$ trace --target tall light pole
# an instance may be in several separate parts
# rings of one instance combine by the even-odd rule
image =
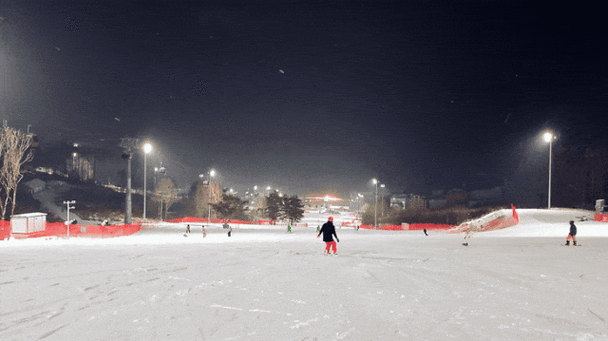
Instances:
[[[381,199],[383,202],[381,204],[381,224],[382,222],[382,218],[384,215],[383,211],[384,197],[384,192],[385,184],[381,184],[380,186],[382,189]]]
[[[374,178],[372,181],[376,188],[375,195],[375,206],[374,225],[374,229],[378,228],[377,227],[377,208],[378,190],[378,180]]]
[[[215,172],[214,170],[210,170],[208,173],[209,177],[209,201],[208,205],[209,209],[208,218],[208,224],[210,224],[211,202],[212,197],[211,194],[212,189],[211,186],[211,177],[213,177],[215,176]]]
[[[544,140],[549,143],[549,170],[548,191],[548,209],[552,208],[551,207],[551,181],[552,161],[552,143],[555,138],[555,137],[552,133],[548,132],[547,131],[544,135]]]
[[[147,143],[143,145],[144,153],[144,183],[143,204],[143,218],[145,221],[146,217],[146,207],[147,189],[146,185],[147,171],[147,154],[151,152],[152,148],[151,144]]]

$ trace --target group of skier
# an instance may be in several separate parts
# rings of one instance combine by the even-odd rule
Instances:
[[[328,255],[331,254],[337,255],[337,243],[339,241],[333,221],[333,217],[330,216],[327,222],[323,224],[321,228],[317,227],[318,234],[317,239],[323,234],[323,240],[326,244],[324,254]],[[572,240],[574,246],[577,246],[576,233],[577,235],[577,228],[573,220],[569,220],[570,230],[565,245],[570,245],[570,240]],[[468,246],[468,241],[472,236],[473,233],[477,231],[477,226],[472,223],[465,236],[465,241],[462,245]],[[229,226],[228,236],[231,237],[232,228]],[[206,231],[203,225],[203,236],[206,237]],[[187,233],[191,232],[189,224],[187,227]],[[288,230],[291,234],[291,227],[289,224]],[[428,235],[425,229],[424,234]],[[336,240],[334,242],[334,236]]]

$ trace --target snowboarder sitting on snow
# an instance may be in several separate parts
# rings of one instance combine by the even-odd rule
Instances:
[[[337,253],[337,245],[332,236],[336,236],[336,241],[339,242],[338,238],[335,231],[335,227],[333,224],[333,217],[330,216],[325,224],[321,228],[317,237],[318,238],[323,233],[323,240],[326,244],[325,254],[330,254],[330,247],[333,251],[334,255],[338,254]]]
[[[576,238],[575,237],[577,233],[577,229],[575,225],[573,220],[571,220],[569,221],[570,225],[570,231],[568,237],[567,235],[567,240],[565,245],[569,245],[570,239],[574,240],[573,241],[573,245],[576,246],[577,244]]]

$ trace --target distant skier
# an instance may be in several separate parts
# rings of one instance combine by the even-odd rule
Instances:
[[[472,223],[470,223],[467,231],[464,238],[465,242],[461,245],[468,246],[468,239],[470,239],[473,235],[473,233],[477,232],[478,228],[478,226]]]
[[[287,230],[288,233],[292,233],[291,227],[292,226],[288,225]]]
[[[190,233],[190,225],[188,224],[186,229],[186,233]]]
[[[202,229],[203,238],[206,238],[207,233],[205,228],[203,224]]]
[[[317,232],[321,231],[320,230],[320,226],[318,224],[317,228]]]
[[[337,247],[336,240],[338,243],[339,241],[335,231],[335,227],[333,224],[333,217],[330,216],[325,224],[321,228],[317,237],[318,238],[323,233],[323,240],[326,244],[325,254],[330,254],[330,247],[332,250],[334,255],[337,255]],[[333,236],[337,237],[335,242],[333,239]]]
[[[423,233],[424,231],[425,236],[429,236],[428,235],[426,228],[423,228]]]
[[[575,237],[577,233],[577,228],[575,225],[573,220],[571,220],[569,221],[570,225],[570,231],[567,237],[567,240],[565,245],[569,245],[571,238],[573,241],[573,245],[576,246],[577,244],[576,238]]]
[[[228,237],[231,237],[232,229],[232,228],[230,225],[228,229]]]

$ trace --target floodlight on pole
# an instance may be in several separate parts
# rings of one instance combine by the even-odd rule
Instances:
[[[552,163],[552,143],[555,138],[555,136],[550,132],[546,132],[544,135],[544,140],[549,143],[549,168],[548,189],[548,209],[552,208],[551,207],[551,185]]]
[[[208,223],[210,224],[211,203],[212,196],[211,195],[212,188],[211,185],[211,177],[214,177],[216,172],[213,169],[208,172],[209,180],[209,197],[208,210],[209,208],[208,217]]]
[[[378,228],[377,227],[377,207],[378,189],[378,180],[374,178],[373,180],[372,178],[372,183],[374,184],[376,189],[375,194],[375,199],[374,220],[374,229]]]
[[[146,217],[146,207],[147,189],[146,185],[147,181],[147,154],[151,152],[152,150],[152,146],[150,143],[146,143],[143,147],[144,153],[144,178],[143,209],[143,218],[145,221]]]
[[[384,203],[384,190],[382,190],[381,200],[383,200],[383,202],[381,206],[381,224],[382,222],[382,218],[384,215],[383,211]],[[381,188],[385,188],[385,184],[381,184],[380,186]]]

